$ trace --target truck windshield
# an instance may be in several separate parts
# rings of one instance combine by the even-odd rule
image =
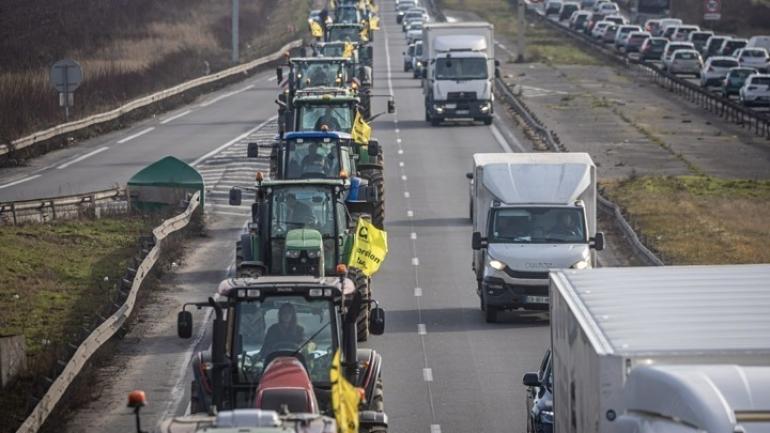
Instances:
[[[456,58],[439,58],[436,62],[436,74],[435,78],[439,80],[474,80],[487,78],[487,72],[486,59],[482,58]]]
[[[231,333],[236,336],[232,345],[233,357],[238,362],[239,382],[257,384],[271,354],[278,352],[292,352],[297,350],[306,363],[312,382],[328,383],[328,374],[332,357],[336,349],[335,340],[333,334],[336,324],[332,323],[334,307],[330,301],[321,299],[310,300],[297,296],[275,296],[262,301],[238,303],[232,312],[234,320],[230,321]]]
[[[540,207],[530,207],[528,208],[511,208],[495,209],[490,219],[489,242],[496,243],[586,243],[587,239],[583,211],[579,208],[560,207],[556,208]]]
[[[323,63],[314,62],[310,63],[301,63],[297,65],[297,88],[301,89],[320,86],[331,87],[335,87],[340,86],[343,81],[343,69],[341,64],[337,63]]]
[[[320,131],[325,124],[329,131],[351,132],[353,118],[351,109],[347,104],[343,105],[337,104],[314,104],[312,105],[304,105],[300,107],[299,114],[299,131]]]
[[[318,230],[324,238],[334,237],[335,231],[335,220],[334,216],[335,208],[335,203],[330,189],[316,186],[296,187],[275,189],[272,195],[271,237],[280,239],[285,238],[289,230],[305,228]]]
[[[337,143],[331,140],[318,140],[298,139],[288,143],[287,150],[285,178],[289,179],[312,178],[339,178],[340,168]]]

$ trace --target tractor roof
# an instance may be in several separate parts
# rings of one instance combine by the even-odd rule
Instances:
[[[293,58],[289,61],[295,63],[343,63],[350,62],[352,59],[345,57],[303,57],[299,58]]]
[[[299,91],[294,101],[323,103],[328,102],[358,102],[359,98],[345,91],[338,92],[317,94],[303,92],[301,95]]]
[[[284,180],[266,179],[261,183],[262,187],[269,187],[273,188],[280,187],[303,186],[344,186],[344,179],[300,179]]]
[[[303,131],[299,132],[289,132],[284,135],[285,140],[295,140],[299,139],[316,140],[322,139],[339,140],[341,139],[346,140],[351,138],[350,134],[345,132],[341,132],[335,131],[331,132],[315,131]]]
[[[327,298],[338,297],[341,293],[342,286],[345,295],[355,292],[355,286],[350,278],[344,278],[342,285],[339,277],[290,276],[267,276],[256,278],[231,278],[223,280],[216,291],[220,296],[253,299],[279,295],[315,296],[315,292],[311,293],[312,289],[322,289],[323,291],[317,294],[318,298]]]
[[[340,27],[338,28],[345,27],[351,27],[362,28],[363,26],[362,24],[358,23],[337,23],[329,25],[328,24],[327,28],[331,28]]]

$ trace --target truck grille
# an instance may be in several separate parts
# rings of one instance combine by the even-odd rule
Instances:
[[[476,92],[448,92],[447,97],[447,101],[472,101],[477,99]]]

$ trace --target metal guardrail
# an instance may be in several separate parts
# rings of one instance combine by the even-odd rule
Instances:
[[[505,82],[501,78],[496,78],[496,88],[510,106],[524,121],[545,143],[553,152],[561,152],[566,151],[557,134],[545,127],[541,121],[534,116],[526,105],[517,98]],[[646,247],[625,217],[618,206],[599,194],[598,198],[599,208],[613,216],[618,226],[634,251],[635,255],[645,263],[654,266],[661,266],[665,263],[653,253],[650,249]]]
[[[680,96],[731,122],[753,131],[758,136],[770,139],[770,116],[743,106],[729,99],[713,93],[697,85],[670,73],[653,63],[633,60],[619,54],[601,42],[583,33],[568,28],[538,13],[530,8],[526,8],[529,14],[573,39],[578,41],[612,60],[629,67],[635,65],[659,85]]]
[[[14,141],[9,144],[0,144],[0,157],[61,135],[74,132],[94,125],[114,120],[128,113],[201,86],[205,85],[240,74],[246,73],[252,69],[279,59],[287,50],[301,46],[302,40],[296,40],[289,43],[276,52],[247,63],[240,65],[209,75],[191,80],[170,88],[129,102],[121,107],[74,121],[58,125],[32,134]]]
[[[15,225],[30,222],[44,222],[64,218],[75,218],[88,213],[97,217],[103,212],[118,213],[125,213],[128,209],[128,198],[124,186],[111,189],[75,195],[11,202],[0,202],[0,225],[5,224]]]
[[[145,277],[149,274],[160,255],[161,242],[170,234],[187,226],[191,219],[194,212],[200,205],[200,192],[196,192],[192,197],[185,211],[176,216],[166,220],[159,226],[152,231],[155,241],[153,246],[136,270],[126,301],[82,342],[57,378],[18,430],[17,433],[33,433],[38,431],[42,426],[70,385],[97,350],[105,343],[123,326],[130,316],[135,305],[138,291]]]

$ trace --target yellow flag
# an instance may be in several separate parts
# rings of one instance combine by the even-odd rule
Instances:
[[[369,21],[370,26],[370,30],[379,30],[379,18],[375,16],[372,16]]]
[[[339,348],[333,358],[330,372],[331,392],[332,407],[337,423],[338,433],[358,433],[359,422],[358,409],[360,398],[358,393],[351,383],[349,383],[342,373]]]
[[[363,218],[359,218],[357,223],[356,234],[353,244],[350,259],[348,265],[359,269],[367,276],[370,277],[378,271],[388,253],[387,236],[386,232],[377,228],[367,219]]]
[[[359,34],[361,41],[366,42],[369,40],[368,37],[368,25],[364,25],[362,29]]]
[[[323,29],[322,27],[317,21],[313,20],[310,24],[311,35],[314,37],[319,38],[323,37]]]
[[[351,137],[357,144],[367,145],[370,140],[372,130],[370,125],[362,118],[361,114],[357,111],[354,119],[353,126],[351,132]]]
[[[354,46],[351,42],[345,42],[342,57],[347,58],[351,58],[353,54]]]

